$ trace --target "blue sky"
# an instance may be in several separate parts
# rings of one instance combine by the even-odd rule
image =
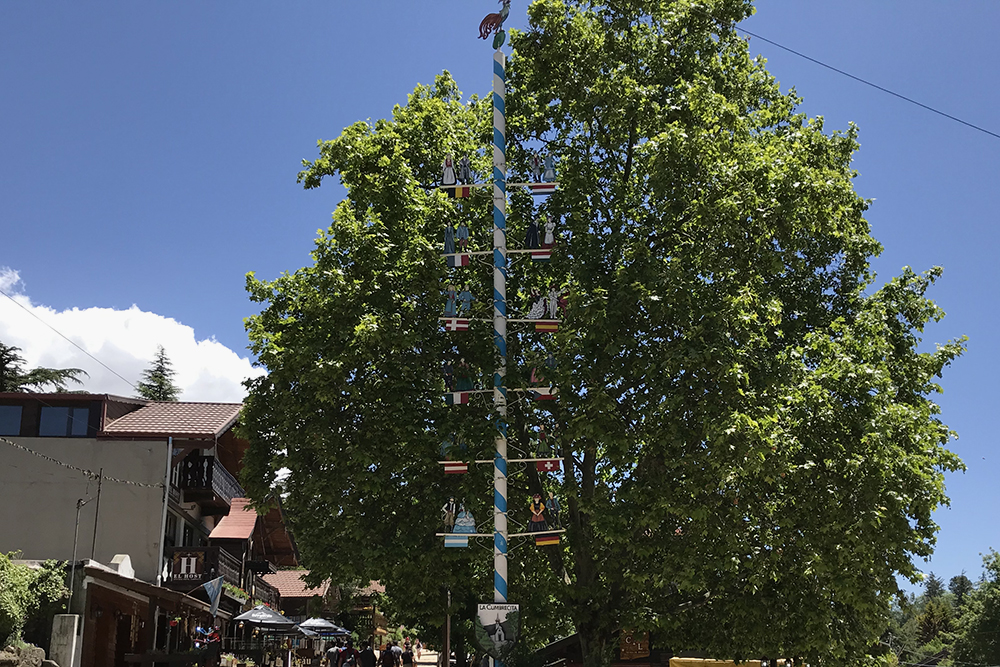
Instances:
[[[490,48],[476,39],[478,22],[495,4],[487,1],[437,0],[433,3],[304,1],[295,3],[108,2],[6,0],[0,11],[0,286],[127,378],[134,378],[161,341],[184,374],[186,399],[239,400],[238,380],[250,372],[242,319],[254,311],[242,288],[247,270],[269,279],[306,264],[316,230],[325,226],[342,192],[333,184],[308,192],[295,183],[301,160],[316,156],[316,140],[332,138],[355,120],[383,117],[419,83],[448,68],[466,93],[485,92],[491,84]],[[924,336],[929,344],[968,334],[970,351],[945,375],[941,405],[970,471],[948,478],[953,507],[937,513],[943,527],[937,554],[928,568],[948,578],[964,569],[978,575],[981,552],[999,543],[1000,459],[994,451],[992,413],[1000,396],[994,377],[1000,348],[995,325],[999,140],[932,114],[754,39],[751,51],[763,54],[784,88],[795,86],[809,115],[824,115],[828,130],[860,125],[857,190],[875,201],[868,217],[886,252],[873,263],[883,280],[909,264],[919,271],[940,264],[946,273],[932,295],[949,315]],[[907,3],[762,1],[746,29],[999,133],[995,26],[1000,24],[1000,4],[986,0],[944,3],[916,0]],[[0,296],[0,340],[20,345],[31,363],[79,365],[92,372],[91,390],[132,393],[129,387],[64,344],[24,312]],[[510,25],[524,26],[526,2],[514,0]]]

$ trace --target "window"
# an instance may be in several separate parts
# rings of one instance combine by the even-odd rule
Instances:
[[[185,522],[183,527],[183,531],[182,546],[194,546],[194,532],[190,524]]]
[[[20,434],[20,427],[22,408],[21,406],[0,406],[0,435],[11,436],[16,436]]]
[[[60,407],[42,406],[39,430],[39,436],[46,437],[83,437],[87,436],[89,417],[89,408],[71,407]]]

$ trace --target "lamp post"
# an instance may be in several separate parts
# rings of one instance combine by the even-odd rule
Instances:
[[[71,607],[73,596],[75,580],[75,570],[77,559],[77,552],[79,529],[81,508],[94,498],[87,499],[78,499],[76,505],[76,514],[72,560],[70,564],[71,570],[71,575],[69,587],[69,595],[67,603],[67,613],[72,614],[72,607]]]

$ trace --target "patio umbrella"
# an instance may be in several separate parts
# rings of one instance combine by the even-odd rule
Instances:
[[[294,626],[294,629],[300,632],[304,635],[308,637],[318,637],[319,633],[306,627],[303,627],[302,624]]]
[[[316,617],[317,618],[311,618],[301,623],[299,627],[307,628],[323,635],[350,635],[349,631],[346,630],[325,619]]]
[[[234,618],[235,621],[242,621],[260,626],[262,628],[272,629],[291,628],[296,625],[295,622],[289,619],[269,608],[263,605],[258,605],[252,609]]]

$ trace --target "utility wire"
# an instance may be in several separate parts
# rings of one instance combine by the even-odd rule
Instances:
[[[784,50],[823,67],[910,103],[998,139],[1000,139],[1000,134],[991,131],[922,103],[906,96],[832,66],[826,63],[740,27],[735,28],[748,35]]]
[[[22,309],[89,357],[129,385],[138,392],[138,388],[130,381],[86,350],[40,317],[35,313],[16,300],[9,294],[6,291],[0,290],[0,294],[6,297],[13,303]]]
[[[80,473],[93,480],[101,479],[122,484],[146,488],[163,488],[163,483],[145,483],[122,479],[106,475],[84,468],[72,465],[36,451],[7,439],[0,436],[0,442],[18,449],[49,462]]]

